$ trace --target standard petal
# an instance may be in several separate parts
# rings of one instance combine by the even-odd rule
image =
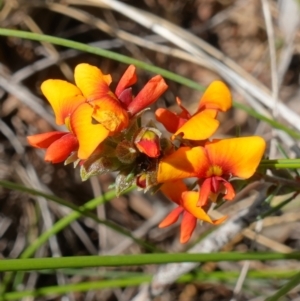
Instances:
[[[192,235],[195,228],[197,224],[197,217],[196,219],[193,215],[186,211],[184,211],[182,220],[181,224],[180,233],[180,243],[182,243],[183,244],[188,242]]]
[[[166,91],[168,87],[163,78],[159,75],[157,75],[148,81],[146,84],[138,94],[128,106],[128,111],[132,114],[130,115],[134,115],[139,112],[146,108],[152,104]]]
[[[228,110],[232,105],[232,99],[230,91],[226,85],[223,82],[219,81],[213,81],[209,86],[204,93],[199,103],[198,111],[206,109],[214,109],[219,110],[224,112]]]
[[[104,75],[100,69],[94,66],[87,64],[83,63],[76,66],[74,74],[75,80],[77,87],[81,90],[82,94],[86,97],[87,101],[92,101],[98,99],[100,99],[108,94],[114,94],[110,91],[109,86],[112,80],[110,75]]]
[[[181,207],[177,207],[168,214],[158,226],[160,228],[168,227],[169,226],[175,223],[178,219],[180,215],[183,211],[184,209]]]
[[[193,191],[187,191],[182,194],[182,207],[191,214],[198,219],[201,220],[208,222],[212,224],[213,224],[213,221],[211,219],[203,209],[197,205],[199,198],[199,192]]]
[[[168,110],[163,108],[160,108],[156,110],[155,115],[157,121],[163,124],[167,131],[171,133],[175,133],[186,121],[187,120],[179,117],[179,116],[172,112]]]
[[[77,106],[85,101],[85,99],[82,95],[81,91],[74,85],[65,81],[61,80],[54,80],[50,79],[43,82],[41,86],[42,92],[49,102],[53,109],[56,117],[56,122],[59,126],[65,123],[65,119],[75,110]]]
[[[158,169],[157,180],[160,183],[186,178],[193,177],[205,177],[210,164],[207,158],[204,147],[199,146],[199,147],[190,148],[188,147],[182,147],[172,154],[161,159]]]
[[[78,157],[81,159],[87,159],[104,139],[107,138],[110,133],[102,124],[93,121],[92,117],[93,109],[88,103],[84,103],[77,108],[71,116],[70,122],[72,130],[78,139],[79,143]]]
[[[29,136],[27,136],[28,143],[32,146],[38,148],[47,148],[53,143],[60,138],[69,133],[65,132],[53,131],[54,132],[49,132],[35,135]]]
[[[129,117],[127,111],[124,109],[122,107],[114,97],[109,95],[101,97],[103,98],[89,103],[93,108],[92,117],[104,126],[109,132],[113,133],[120,132],[128,126],[129,122]]]
[[[134,65],[130,65],[125,72],[121,78],[116,88],[115,93],[119,99],[120,94],[127,88],[131,86],[136,83],[137,79],[136,73],[136,69]]]
[[[246,179],[252,176],[256,170],[261,160],[265,150],[266,144],[263,138],[256,136],[251,137],[243,137],[218,140],[206,143],[205,148],[207,152],[211,165],[221,167],[223,174],[231,175]]]
[[[78,147],[78,141],[75,136],[71,133],[68,133],[57,140],[50,145],[47,150],[45,156],[45,161],[51,162],[54,163],[59,163],[65,161],[73,151],[76,151]]]
[[[182,180],[176,180],[178,181],[167,182],[163,184],[160,188],[161,191],[171,200],[179,205],[181,204],[181,197],[182,193],[188,190],[187,186],[185,184]]]
[[[205,110],[198,113],[193,116],[188,120],[177,130],[173,136],[173,139],[177,135],[181,134],[184,139],[195,140],[203,140],[207,139],[214,134],[219,126],[219,121],[215,119],[216,114],[216,110]]]

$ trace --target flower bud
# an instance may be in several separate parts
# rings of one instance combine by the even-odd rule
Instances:
[[[116,151],[116,155],[119,160],[123,163],[128,164],[130,164],[134,162],[137,156],[137,151],[134,146],[130,141],[124,140],[117,145]]]
[[[157,129],[153,128],[141,128],[134,141],[134,143],[138,150],[142,153],[146,154],[148,157],[155,158],[159,157],[160,153],[160,138],[161,134]]]

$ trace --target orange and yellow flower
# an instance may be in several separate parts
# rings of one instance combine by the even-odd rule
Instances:
[[[231,107],[232,103],[231,94],[227,86],[222,81],[213,81],[207,89],[200,100],[199,105],[195,113],[192,116],[181,104],[181,100],[177,97],[177,102],[182,111],[180,114],[176,114],[166,109],[160,108],[155,113],[157,120],[162,123],[169,132],[174,134],[172,137],[173,140],[177,135],[181,135],[183,139],[196,140],[205,140],[215,133],[219,125],[219,121],[216,118],[218,111],[226,111]]]
[[[171,200],[178,205],[159,225],[160,229],[161,228],[167,227],[175,223],[178,219],[181,214],[182,216],[181,226],[180,233],[180,242],[185,244],[189,240],[196,226],[198,219],[215,225],[219,224],[225,220],[226,216],[221,218],[217,220],[212,220],[207,213],[205,208],[198,207],[197,205],[199,194],[199,192],[193,191],[188,191],[187,187],[182,180],[176,180],[178,181],[165,183],[161,186],[160,190]]]
[[[109,87],[112,80],[110,75],[104,75],[100,69],[94,66],[87,64],[80,64],[76,66],[74,75],[76,86],[63,80],[47,80],[42,84],[41,89],[54,111],[56,118],[56,123],[59,125],[65,124],[69,130],[73,140],[74,148],[71,147],[71,142],[68,142],[69,149],[73,151],[78,148],[78,158],[83,159],[87,159],[99,145],[103,141],[109,136],[117,134],[127,128],[130,117],[154,102],[168,88],[161,76],[156,76],[150,80],[135,98],[133,97],[129,86],[136,82],[135,67],[131,65],[127,70],[121,79],[116,89],[116,93],[112,92]],[[48,148],[51,146],[46,143],[41,143],[42,136],[36,137],[31,135],[28,140],[30,144],[37,147]],[[74,144],[75,139],[78,141],[78,146]],[[59,150],[53,145],[51,149]],[[34,143],[36,138],[39,143]],[[47,141],[48,137],[46,134],[45,138]],[[56,159],[51,162],[58,162]],[[61,155],[61,159],[65,157]]]
[[[200,191],[199,198],[197,204],[199,206],[206,206],[209,197],[213,200],[215,195],[219,193],[224,193],[224,199],[231,200],[235,197],[235,192],[229,180],[232,177],[236,177],[246,179],[252,176],[255,172],[265,150],[266,144],[262,138],[257,136],[245,137],[216,140],[210,142],[206,142],[204,146],[192,147],[182,147],[170,155],[162,158],[159,164],[157,176],[158,183],[162,183],[186,178],[195,177],[199,179]]]

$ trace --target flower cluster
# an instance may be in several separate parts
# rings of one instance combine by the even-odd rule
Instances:
[[[150,189],[162,191],[177,207],[160,223],[159,227],[166,227],[176,222],[182,213],[180,241],[184,243],[189,240],[195,228],[198,219],[213,224],[220,224],[226,217],[214,220],[207,214],[213,204],[222,200],[232,200],[236,194],[230,180],[237,178],[248,179],[255,173],[265,150],[265,141],[259,136],[222,139],[211,139],[220,125],[217,116],[219,111],[226,112],[232,105],[231,94],[225,84],[219,81],[214,81],[205,92],[200,100],[196,112],[192,114],[181,104],[181,100],[176,98],[181,111],[178,115],[164,108],[157,109],[155,113],[156,119],[170,133],[170,137],[164,138],[153,121],[143,124],[142,113],[168,89],[163,78],[158,75],[149,80],[140,92],[134,97],[131,86],[137,82],[135,66],[130,65],[121,78],[114,92],[109,87],[112,81],[111,75],[105,75],[97,67],[86,64],[79,64],[75,69],[75,85],[62,80],[46,80],[40,88],[54,110],[57,125],[66,125],[67,132],[56,131],[31,136],[27,139],[31,146],[46,149],[45,160],[54,163],[64,162],[80,166],[81,178],[85,180],[92,176],[107,172],[117,171],[116,190],[119,194],[134,184],[145,191]],[[189,178],[195,178],[194,182],[189,185],[184,181]]]

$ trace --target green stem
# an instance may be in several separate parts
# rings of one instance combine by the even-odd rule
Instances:
[[[211,261],[215,262],[220,261],[230,261],[253,260],[268,260],[291,259],[300,259],[300,252],[286,254],[266,252],[257,253],[243,253],[233,252],[227,253],[223,253],[201,254],[188,254],[184,253],[172,254],[148,254],[130,255],[108,256],[76,256],[72,257],[50,258],[11,259],[1,260],[0,267],[0,271],[24,271],[48,269],[75,268],[92,267],[130,266],[136,265],[159,264],[182,262],[206,262]]]
[[[119,233],[123,234],[125,236],[130,237],[134,241],[148,250],[153,251],[160,252],[160,250],[155,246],[151,244],[140,239],[134,237],[130,232],[115,224],[106,220],[99,219],[96,215],[90,212],[89,211],[111,199],[110,197],[115,197],[116,193],[112,191],[99,198],[92,199],[84,205],[79,207],[54,195],[47,194],[41,191],[26,187],[25,186],[7,181],[0,181],[0,186],[10,189],[23,192],[28,194],[40,196],[59,204],[69,208],[77,212],[77,214],[74,212],[59,221],[63,220],[63,225],[66,226],[73,222],[75,217],[78,218],[82,216],[86,216],[92,219],[98,223],[103,224]],[[42,244],[47,241],[50,236],[54,235],[63,229],[58,221],[52,228],[42,234],[44,238]],[[36,245],[39,247],[42,245],[38,238],[33,244],[28,246],[36,251]],[[28,257],[27,249],[22,253],[22,258],[26,258],[33,255],[32,251],[30,251],[30,255]],[[135,189],[137,187],[133,186],[125,192],[127,193]]]
[[[300,272],[299,271],[294,277],[278,290],[275,294],[271,296],[264,300],[267,301],[276,301],[281,297],[286,296],[288,292],[298,285],[299,285],[300,281]]]
[[[37,297],[55,295],[59,295],[71,292],[83,292],[91,290],[97,290],[107,288],[116,288],[132,286],[136,286],[145,283],[149,283],[153,275],[141,274],[139,275],[130,275],[126,278],[109,280],[103,279],[99,281],[92,281],[68,284],[67,285],[43,287],[35,290],[30,290],[19,292],[10,292],[0,296],[0,301],[11,300],[19,300],[25,297]],[[238,278],[239,272],[235,271],[229,271],[203,272],[201,271],[196,273],[184,275],[178,279],[178,283],[189,283],[193,281],[198,281],[217,280],[226,281]],[[283,279],[295,275],[296,271],[294,270],[285,271],[277,270],[265,270],[261,271],[249,271],[247,275],[247,279]]]
[[[17,30],[8,29],[4,28],[0,28],[0,35],[5,36],[11,36],[16,37],[43,42],[47,42],[58,45],[79,50],[97,55],[104,57],[123,63],[128,64],[132,64],[140,68],[154,73],[159,74],[166,78],[196,90],[202,91],[206,88],[196,82],[195,82],[177,74],[155,66],[150,64],[145,63],[136,59],[110,51],[98,48],[81,43],[61,38],[40,34]],[[269,124],[273,127],[284,131],[294,138],[300,138],[300,134],[298,132],[291,129],[279,123],[272,119],[266,117],[258,113],[254,110],[248,107],[234,101],[233,106],[242,110],[246,111],[249,115],[264,121]]]
[[[261,160],[259,167],[264,168],[272,168],[279,169],[292,168],[292,169],[296,168],[300,168],[300,159],[283,159],[271,160],[263,159],[265,160]]]

